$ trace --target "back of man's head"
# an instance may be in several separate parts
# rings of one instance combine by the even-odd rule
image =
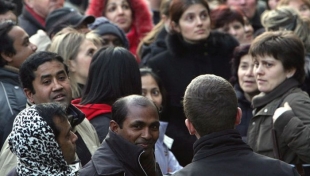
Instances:
[[[195,129],[201,137],[211,133],[229,129],[234,129],[236,119],[238,103],[237,102],[237,98],[233,88],[228,81],[218,76],[208,74],[195,77],[187,87],[185,93],[183,103],[185,115],[188,119],[193,125]]]
[[[11,56],[16,54],[16,50],[15,50],[13,45],[14,41],[8,34],[12,29],[15,25],[14,22],[9,21],[5,21],[5,22],[0,23],[0,67],[2,67],[7,64],[7,62],[3,57],[4,55]]]
[[[155,112],[156,110],[157,112],[157,108],[154,103],[147,98],[143,96],[139,95],[130,95],[125,97],[124,97],[117,100],[112,106],[112,120],[113,120],[121,127],[119,128],[123,128],[123,123],[125,120],[129,110],[129,106],[137,106],[146,108],[147,107],[153,107]]]
[[[34,79],[35,79],[35,73],[34,73],[38,68],[41,65],[47,62],[51,62],[51,61],[55,60],[63,64],[67,73],[68,73],[68,68],[64,63],[64,61],[62,57],[55,53],[44,51],[40,51],[42,52],[38,52],[31,55],[24,61],[20,68],[19,73],[19,78],[23,88],[25,89],[26,88],[30,90],[31,90],[32,93],[35,93],[35,91],[32,84]]]

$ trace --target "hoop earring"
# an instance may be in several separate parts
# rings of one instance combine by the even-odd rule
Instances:
[[[159,108],[158,106],[158,112],[161,113],[162,113],[163,109],[163,106],[161,104]]]

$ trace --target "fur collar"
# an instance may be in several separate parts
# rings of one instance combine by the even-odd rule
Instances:
[[[144,37],[148,32],[152,30],[153,26],[151,10],[149,4],[147,0],[127,0],[130,1],[130,2],[134,16],[133,19],[133,26],[135,27],[137,34],[140,39]],[[91,0],[89,3],[88,9],[86,10],[86,14],[88,15],[92,15],[96,17],[99,17],[103,15],[102,13],[105,7],[104,8],[105,2],[107,0]]]
[[[202,54],[206,52],[210,55],[216,55],[227,54],[227,51],[230,51],[238,45],[239,45],[238,41],[235,39],[230,35],[215,31],[212,31],[207,39],[195,44],[191,44],[184,41],[181,35],[177,34],[172,34],[167,37],[166,41],[168,48],[172,55],[180,57],[190,54],[190,55],[193,53],[198,54]]]

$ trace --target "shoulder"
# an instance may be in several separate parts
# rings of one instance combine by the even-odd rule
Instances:
[[[218,48],[223,51],[228,50],[234,50],[235,47],[239,45],[239,42],[232,36],[228,34],[216,31],[212,31],[209,36],[208,41],[211,45],[216,47],[220,47],[222,48]]]

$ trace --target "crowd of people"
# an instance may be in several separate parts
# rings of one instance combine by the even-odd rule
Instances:
[[[264,176],[268,175],[295,176],[310,176],[310,0],[21,0],[0,0],[0,176],[49,175],[113,176],[124,175],[149,176],[172,175],[180,176],[227,175]]]

